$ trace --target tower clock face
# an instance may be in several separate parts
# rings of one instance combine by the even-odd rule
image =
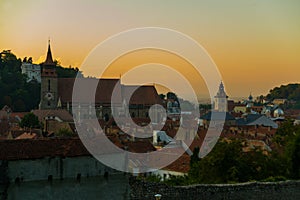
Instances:
[[[54,98],[54,97],[53,93],[49,92],[47,92],[44,97],[45,99],[49,101],[49,100],[53,100]]]

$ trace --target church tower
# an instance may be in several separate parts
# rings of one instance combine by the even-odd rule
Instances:
[[[58,83],[57,76],[55,68],[56,64],[53,61],[50,44],[50,39],[48,42],[48,47],[47,56],[45,61],[42,65],[41,84],[41,98],[40,109],[54,109],[57,107],[58,95]]]
[[[223,83],[221,81],[219,88],[219,89],[216,96],[214,98],[214,110],[220,112],[227,112],[228,110],[227,101],[228,97],[225,92]]]

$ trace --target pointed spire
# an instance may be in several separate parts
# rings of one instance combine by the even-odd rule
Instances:
[[[49,37],[48,44],[48,48],[46,60],[45,59],[44,65],[55,65],[55,63],[53,61],[51,50],[50,43],[50,39]]]
[[[217,93],[216,97],[227,97],[224,87],[222,80],[219,86],[219,89]]]
[[[57,105],[57,108],[62,108],[62,105],[60,97],[59,97]]]

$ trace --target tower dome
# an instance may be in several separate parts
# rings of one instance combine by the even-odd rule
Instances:
[[[283,110],[280,108],[276,108],[278,109],[274,110],[273,116],[276,117],[282,117],[284,114]]]
[[[251,92],[248,98],[249,101],[252,101],[253,100],[253,96],[251,94]]]

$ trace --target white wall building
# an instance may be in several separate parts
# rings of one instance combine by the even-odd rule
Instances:
[[[27,82],[29,82],[33,80],[37,80],[37,82],[41,83],[41,69],[40,65],[35,64],[28,62],[22,62],[21,68],[22,72],[22,74],[26,74],[27,76]]]

